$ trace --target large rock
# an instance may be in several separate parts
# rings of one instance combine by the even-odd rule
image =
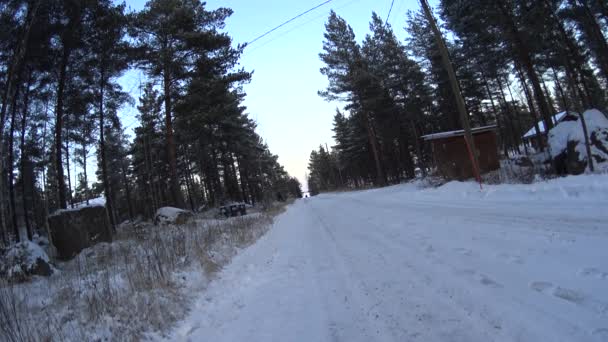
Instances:
[[[50,259],[40,246],[30,241],[24,241],[11,246],[0,256],[0,275],[3,277],[12,281],[22,281],[34,275],[45,276],[49,276],[53,273],[53,269],[50,264]]]
[[[187,223],[193,216],[192,212],[177,208],[171,207],[163,207],[158,209],[155,215],[154,221],[156,225],[171,224],[176,224],[178,225]]]
[[[61,210],[51,215],[48,220],[53,243],[57,250],[58,257],[62,259],[69,259],[75,256],[83,249],[94,245],[100,242],[112,242],[111,229],[107,212],[105,206],[90,206],[71,210]]]
[[[585,137],[580,119],[578,115],[570,115],[549,131],[548,140],[552,157],[554,162],[555,168],[558,174],[582,174],[587,168],[589,163],[585,143]],[[608,164],[608,118],[598,110],[592,109],[584,112],[584,116],[591,148],[591,156],[597,168],[605,168]]]

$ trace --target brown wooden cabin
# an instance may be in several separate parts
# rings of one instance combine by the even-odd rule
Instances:
[[[421,136],[424,140],[430,142],[432,150],[433,160],[439,173],[446,179],[463,180],[474,177],[473,169],[465,141],[464,134],[464,130],[437,133]],[[496,125],[474,128],[472,131],[479,161],[481,173],[492,171],[500,168],[496,131]]]

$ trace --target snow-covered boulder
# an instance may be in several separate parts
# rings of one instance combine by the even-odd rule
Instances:
[[[556,170],[559,174],[578,174],[583,173],[588,166],[588,161],[584,135],[582,125],[578,115],[569,115],[562,121],[549,131],[548,138],[551,154],[555,164]],[[601,167],[608,164],[608,119],[603,113],[596,109],[592,109],[583,112],[591,146],[591,153],[594,163]]]
[[[57,250],[58,257],[62,259],[69,259],[75,256],[83,249],[94,245],[100,242],[112,242],[112,235],[108,215],[106,209],[103,205],[94,205],[71,209],[58,211],[49,216],[48,221],[53,243]]]
[[[49,276],[53,273],[53,269],[50,264],[50,260],[48,256],[40,246],[30,241],[24,241],[10,246],[0,257],[0,276],[13,281],[22,281],[33,275]]]
[[[192,218],[193,214],[189,211],[177,208],[171,207],[162,207],[157,210],[155,216],[154,221],[156,225],[171,224],[184,224],[188,222]]]

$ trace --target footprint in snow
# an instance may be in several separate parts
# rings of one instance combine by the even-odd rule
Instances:
[[[495,288],[501,288],[503,287],[502,284],[501,284],[497,282],[485,275],[482,274],[478,275],[478,277],[479,282],[484,285]]]
[[[600,328],[592,331],[592,335],[600,337],[602,341],[608,340],[608,328]]]
[[[461,270],[457,270],[455,273],[458,275],[471,276],[475,274],[476,272],[474,270],[470,269],[463,269]]]
[[[596,268],[585,268],[581,270],[580,269],[579,275],[582,276],[589,277],[593,277],[601,279],[608,279],[608,272],[605,272],[600,270]]]
[[[519,264],[523,264],[525,262],[524,261],[522,257],[518,255],[514,255],[507,253],[501,253],[497,255],[497,257],[505,260],[511,263]]]
[[[553,295],[557,297],[565,300],[571,302],[579,304],[583,302],[585,298],[582,294],[574,290],[569,289],[560,287],[559,286],[553,289]]]
[[[464,248],[456,248],[453,250],[463,255],[467,256],[471,256],[473,254],[472,250]]]
[[[549,282],[537,281],[530,283],[530,288],[538,292],[544,292],[549,289],[553,287],[553,284]]]
[[[530,288],[538,292],[545,293],[564,300],[574,303],[579,304],[583,303],[585,299],[584,295],[574,290],[556,286],[549,282],[539,281],[535,281],[530,284]]]
[[[504,286],[491,278],[483,274],[478,274],[475,270],[469,269],[463,269],[461,270],[457,270],[455,274],[473,278],[480,282],[483,285],[494,288],[501,288]]]

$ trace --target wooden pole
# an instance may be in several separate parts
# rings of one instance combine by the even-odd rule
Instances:
[[[465,102],[461,92],[460,88],[449,54],[446,44],[438,28],[429,6],[426,0],[420,0],[423,11],[428,20],[432,30],[441,55],[443,64],[445,69],[448,74],[453,94],[456,102],[464,132],[465,141],[475,176],[481,187],[482,183],[480,175],[478,159],[476,151],[475,144],[471,131],[468,115]]]

